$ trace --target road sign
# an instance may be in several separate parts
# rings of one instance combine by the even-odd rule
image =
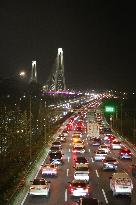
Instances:
[[[105,106],[105,112],[114,113],[115,111],[115,107],[111,106]]]

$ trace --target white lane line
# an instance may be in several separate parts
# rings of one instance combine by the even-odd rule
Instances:
[[[109,203],[104,190],[103,188],[102,191],[106,204],[108,204]]]
[[[97,170],[95,170],[97,176],[99,179],[99,175]]]
[[[66,202],[68,197],[67,196],[67,188],[65,191],[65,202]]]
[[[69,164],[70,157],[68,155],[68,162]]]
[[[89,151],[90,153],[90,148]]]
[[[28,192],[27,192],[22,202],[21,201],[21,205],[23,205],[24,204],[27,197],[28,196]]]
[[[69,151],[70,153],[70,148]]]
[[[94,163],[94,160],[91,156],[92,163]]]
[[[69,173],[69,169],[67,169],[67,177]]]

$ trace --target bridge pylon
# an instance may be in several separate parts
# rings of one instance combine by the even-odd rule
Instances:
[[[64,63],[63,52],[62,48],[58,48],[58,51],[57,56],[55,60],[55,64],[54,65],[53,70],[50,75],[47,81],[45,87],[44,85],[46,92],[47,90],[50,91],[62,91],[66,90],[65,76],[64,73]]]
[[[32,61],[32,68],[31,75],[30,82],[36,82],[37,84],[37,74],[36,61]]]

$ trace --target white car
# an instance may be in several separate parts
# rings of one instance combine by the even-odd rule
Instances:
[[[113,193],[113,196],[122,195],[127,195],[131,196],[132,195],[133,187],[133,183],[129,175],[125,172],[117,172],[119,173],[114,173],[110,178],[110,188]]]
[[[49,175],[53,176],[57,176],[58,172],[57,165],[53,164],[46,164],[42,166],[42,175],[47,176],[51,176]]]
[[[89,181],[89,170],[88,166],[82,166],[84,165],[80,166],[77,166],[74,172],[74,179],[77,180],[82,180]]]
[[[61,149],[62,145],[60,141],[56,141],[52,143],[52,147],[60,147]]]
[[[108,156],[107,155],[103,161],[103,170],[117,170],[118,168],[118,163],[119,163],[116,159],[116,158]]]
[[[122,149],[123,146],[122,145],[120,141],[113,141],[111,144],[111,149],[116,150],[114,149],[118,150]]]
[[[89,196],[90,194],[90,187],[87,181],[78,180],[74,180],[70,183],[70,187],[69,188],[71,196],[74,197]]]
[[[97,150],[94,155],[95,162],[96,161],[100,161],[104,160],[107,155],[107,154],[108,153],[103,150]]]
[[[98,147],[99,150],[103,150],[107,153],[111,152],[110,151],[110,150],[107,145],[103,144]]]
[[[49,196],[50,188],[50,181],[47,181],[43,178],[38,178],[40,179],[35,179],[33,180],[31,185],[29,189],[29,194],[32,195],[36,195],[40,196],[39,195],[48,197]]]
[[[81,154],[85,153],[85,148],[83,147],[79,147],[75,146],[74,148],[73,146],[72,152],[75,153],[81,153]]]

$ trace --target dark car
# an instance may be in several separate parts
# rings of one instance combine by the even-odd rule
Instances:
[[[89,163],[87,159],[85,157],[81,156],[82,157],[77,157],[75,160],[74,158],[75,162],[75,167],[78,165],[85,165],[83,164],[89,165]]]
[[[99,205],[103,203],[100,203],[98,199],[94,198],[93,198],[87,197],[89,198],[80,198],[79,201],[77,201],[71,205]]]
[[[63,158],[63,154],[59,151],[60,152],[52,153],[53,152],[49,153],[49,159],[50,163],[57,164],[57,165],[62,164],[64,163]]]

